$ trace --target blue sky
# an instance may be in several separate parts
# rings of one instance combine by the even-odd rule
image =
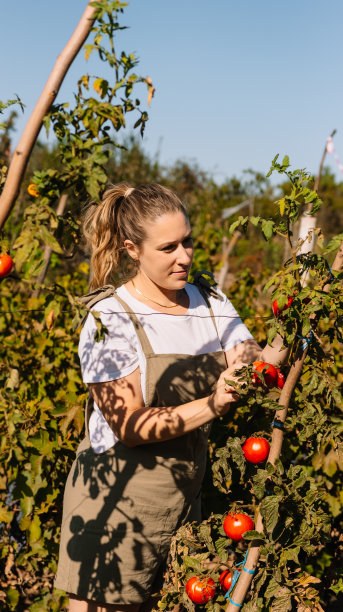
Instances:
[[[293,165],[316,173],[327,136],[336,127],[335,148],[343,162],[343,39],[342,34],[343,4],[341,0],[196,0],[131,0],[120,21],[130,28],[121,33],[117,45],[118,49],[136,53],[140,59],[138,73],[152,78],[157,90],[149,112],[150,117],[143,142],[146,149],[152,156],[158,153],[161,163],[171,164],[177,159],[197,162],[201,168],[210,172],[219,183],[232,175],[241,176],[244,169],[250,168],[266,173],[275,154],[288,154]],[[73,31],[86,5],[86,0],[61,0],[57,2],[38,0],[0,0],[1,11],[0,46],[1,68],[0,99],[5,100],[17,93],[26,105],[25,114],[17,123],[17,140],[58,56]],[[58,101],[69,101],[78,76],[86,72],[102,74],[103,67],[95,62],[86,65],[82,52],[73,65],[60,90]],[[343,179],[332,156],[328,156],[327,163],[339,180]]]

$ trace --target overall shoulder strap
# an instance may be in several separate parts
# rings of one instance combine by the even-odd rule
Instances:
[[[115,293],[114,298],[119,302],[130,317],[134,326],[139,340],[145,355],[154,353],[147,335],[136,315],[125,301],[116,294]]]
[[[115,287],[111,285],[105,285],[93,291],[78,298],[79,301],[89,309],[93,307],[97,302],[108,297],[112,297],[115,292]]]

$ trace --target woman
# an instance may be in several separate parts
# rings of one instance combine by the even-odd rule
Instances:
[[[200,490],[205,468],[208,430],[212,419],[225,414],[238,395],[224,380],[237,368],[255,359],[260,349],[223,293],[211,294],[201,285],[187,283],[193,255],[191,230],[186,210],[177,196],[168,189],[156,184],[133,188],[124,182],[107,190],[101,203],[88,208],[84,222],[84,233],[91,251],[92,290],[85,303],[99,314],[107,332],[102,340],[95,341],[96,319],[89,313],[81,333],[79,350],[83,379],[91,391],[86,413],[86,437],[80,445],[66,485],[59,566],[55,585],[70,594],[70,612],[125,610],[135,612],[160,589],[171,537],[185,521],[200,520]],[[115,273],[120,275],[122,254],[128,255],[137,266],[135,276],[115,290],[111,285],[104,286]]]

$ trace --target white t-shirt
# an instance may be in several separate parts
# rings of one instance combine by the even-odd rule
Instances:
[[[187,284],[185,288],[189,298],[189,310],[183,315],[176,315],[161,313],[133,298],[123,285],[115,291],[132,308],[147,335],[155,353],[174,353],[195,355],[230,349],[241,342],[253,337],[239,317],[232,304],[222,292],[218,291],[222,299],[209,296],[219,334],[217,334],[208,308],[204,299],[195,285]],[[132,321],[119,302],[113,296],[98,302],[92,309],[100,313],[101,319],[108,331],[103,340],[97,343],[94,339],[96,328],[94,317],[89,313],[81,332],[79,346],[79,355],[84,383],[104,382],[118,379],[128,375],[139,366],[140,370],[142,393],[145,401],[145,385],[146,361]],[[112,447],[118,440],[97,406],[94,402],[94,410],[91,415],[89,429],[91,444],[96,453],[103,452]]]

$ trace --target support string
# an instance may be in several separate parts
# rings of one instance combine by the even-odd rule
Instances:
[[[237,564],[229,591],[225,594],[225,598],[229,600],[231,604],[237,607],[241,607],[243,605],[237,603],[233,601],[230,595],[239,577],[240,573],[241,570],[236,569],[242,565],[242,569],[246,572],[253,575],[255,572],[255,570],[249,570],[245,568],[245,564],[247,559],[248,551],[249,550],[247,550],[243,561]]]

